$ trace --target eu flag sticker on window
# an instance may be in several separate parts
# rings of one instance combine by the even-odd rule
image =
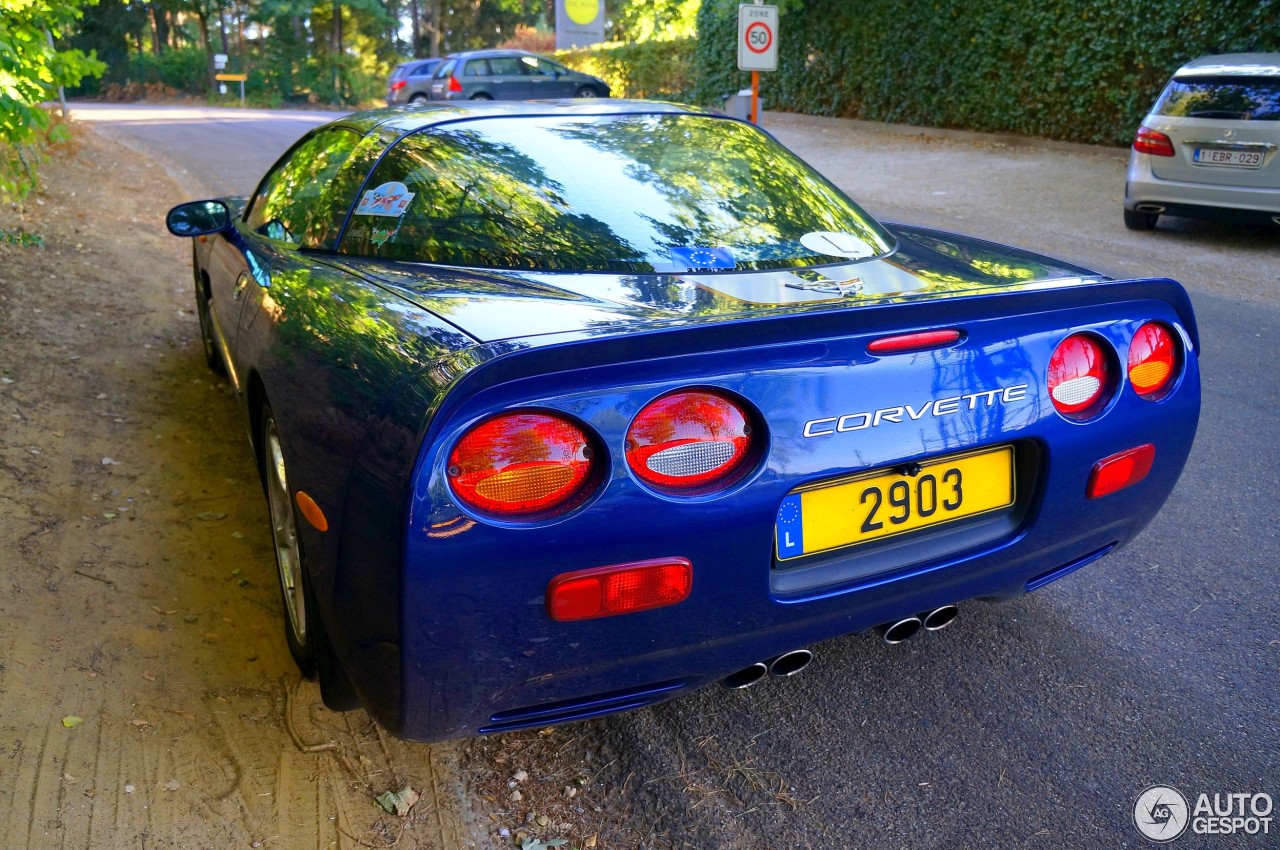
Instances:
[[[683,267],[689,271],[707,270],[732,269],[736,267],[736,262],[730,250],[723,248],[689,247],[677,246],[671,248],[671,263],[677,267]]]
[[[784,560],[804,554],[802,507],[800,494],[791,494],[786,497],[780,506],[776,521],[776,531],[777,549],[779,560]]]

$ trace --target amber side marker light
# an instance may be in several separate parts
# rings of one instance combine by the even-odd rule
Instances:
[[[304,492],[298,491],[295,495],[295,501],[303,517],[315,528],[322,533],[328,531],[329,525],[325,515],[314,499]]]
[[[598,618],[644,611],[676,604],[688,598],[692,585],[692,565],[687,559],[675,557],[628,563],[561,574],[550,581],[546,593],[547,610],[552,619],[563,622]]]
[[[1111,456],[1097,462],[1092,468],[1086,492],[1089,499],[1102,497],[1126,488],[1143,480],[1149,473],[1152,468],[1155,456],[1155,447],[1149,443]]]

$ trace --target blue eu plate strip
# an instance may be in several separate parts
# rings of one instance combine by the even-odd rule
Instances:
[[[804,554],[803,539],[802,507],[800,494],[793,494],[786,497],[780,505],[776,522],[776,531],[778,555],[781,560]]]

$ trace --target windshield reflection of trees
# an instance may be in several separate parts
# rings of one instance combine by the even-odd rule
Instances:
[[[831,231],[854,234],[879,255],[888,250],[890,238],[836,189],[791,154],[755,129],[733,122],[701,116],[630,116],[610,120],[605,128],[596,122],[567,124],[554,128],[555,134],[613,156],[627,177],[662,194],[668,202],[663,216],[639,214],[659,234],[667,248],[679,246],[729,247],[734,253],[738,269],[773,268],[830,262],[799,245],[799,237],[811,231]]]
[[[1177,84],[1170,94],[1169,101],[1161,110],[1162,114],[1178,117],[1196,116],[1234,118],[1254,120],[1280,121],[1280,82],[1272,80],[1215,80],[1204,82],[1189,81]]]
[[[610,269],[633,270],[644,261],[640,252],[591,215],[573,212],[564,197],[564,186],[551,179],[537,162],[511,145],[498,143],[470,130],[453,130],[449,135],[421,134],[406,140],[390,153],[372,177],[371,186],[394,180],[406,183],[415,196],[407,213],[399,219],[361,216],[343,240],[341,252],[390,259],[509,269]]]

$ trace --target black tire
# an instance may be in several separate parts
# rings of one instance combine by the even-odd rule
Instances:
[[[201,342],[206,363],[212,372],[224,378],[227,373],[213,337],[213,329],[208,296],[200,274],[197,270],[197,275],[195,287],[195,297],[201,337]]]
[[[1137,231],[1145,231],[1153,229],[1155,227],[1159,217],[1159,213],[1147,212],[1125,208],[1123,212],[1124,225],[1130,230]]]
[[[577,89],[574,95],[575,98],[594,98],[601,97],[599,93],[593,86],[583,85]]]
[[[420,93],[414,95],[407,101],[411,104],[422,104],[427,103],[429,99],[427,95]]]
[[[490,94],[483,92],[479,92],[470,96],[470,100],[477,101],[490,101],[494,99]]]
[[[345,671],[332,649],[317,606],[306,567],[304,551],[298,536],[298,516],[294,506],[282,444],[270,405],[263,403],[261,431],[263,485],[267,495],[278,581],[284,613],[286,641],[303,677],[319,679],[322,698],[327,707],[337,712],[359,707],[359,701]]]

